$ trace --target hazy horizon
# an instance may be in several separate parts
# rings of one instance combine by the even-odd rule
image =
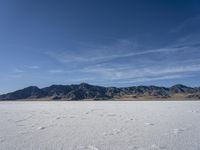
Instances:
[[[157,0],[137,0],[133,1],[129,0],[125,1],[119,0],[114,1],[72,0],[66,1],[40,0],[31,1],[19,0],[1,0],[0,6],[0,94],[14,91],[29,86],[45,87],[54,84],[61,84],[66,85],[84,82],[91,84],[103,86],[114,86],[119,87],[139,85],[152,85],[169,87],[175,84],[182,84],[193,87],[200,86],[200,27],[200,1],[196,0],[165,0],[161,1]]]

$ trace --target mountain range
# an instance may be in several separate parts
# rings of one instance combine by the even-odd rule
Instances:
[[[159,99],[163,100],[167,99],[190,100],[196,100],[200,99],[200,87],[189,87],[184,85],[178,84],[171,87],[146,86],[139,86],[123,87],[117,88],[119,87],[107,87],[91,85],[86,83],[80,83],[82,84],[62,85],[54,85],[47,87],[43,88],[39,88],[35,86],[31,86],[17,91],[1,95],[0,96],[0,100],[86,100],[84,99],[93,100],[134,100],[147,99],[151,100],[155,99],[155,100]]]

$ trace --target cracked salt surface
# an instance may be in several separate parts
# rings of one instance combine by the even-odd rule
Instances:
[[[71,150],[199,150],[200,146],[200,119],[199,115],[200,109],[200,102],[196,101],[188,102],[187,101],[181,102],[176,101],[170,102],[153,101],[149,102],[109,101],[96,101],[74,102],[40,102],[36,101],[26,102],[16,102],[0,102],[0,150],[30,150],[34,149],[41,150],[48,150],[46,149],[58,150],[62,149]]]

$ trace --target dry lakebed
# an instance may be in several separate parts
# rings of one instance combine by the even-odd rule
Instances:
[[[61,101],[57,102],[49,101],[30,101],[26,102],[22,101],[2,101],[0,104],[0,150],[200,150],[200,101]]]

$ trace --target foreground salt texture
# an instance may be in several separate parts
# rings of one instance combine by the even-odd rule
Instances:
[[[0,102],[0,150],[169,150],[200,150],[200,102],[192,101],[194,102],[169,102],[153,101],[149,102],[111,101],[86,101],[84,102],[81,101],[77,102]]]

